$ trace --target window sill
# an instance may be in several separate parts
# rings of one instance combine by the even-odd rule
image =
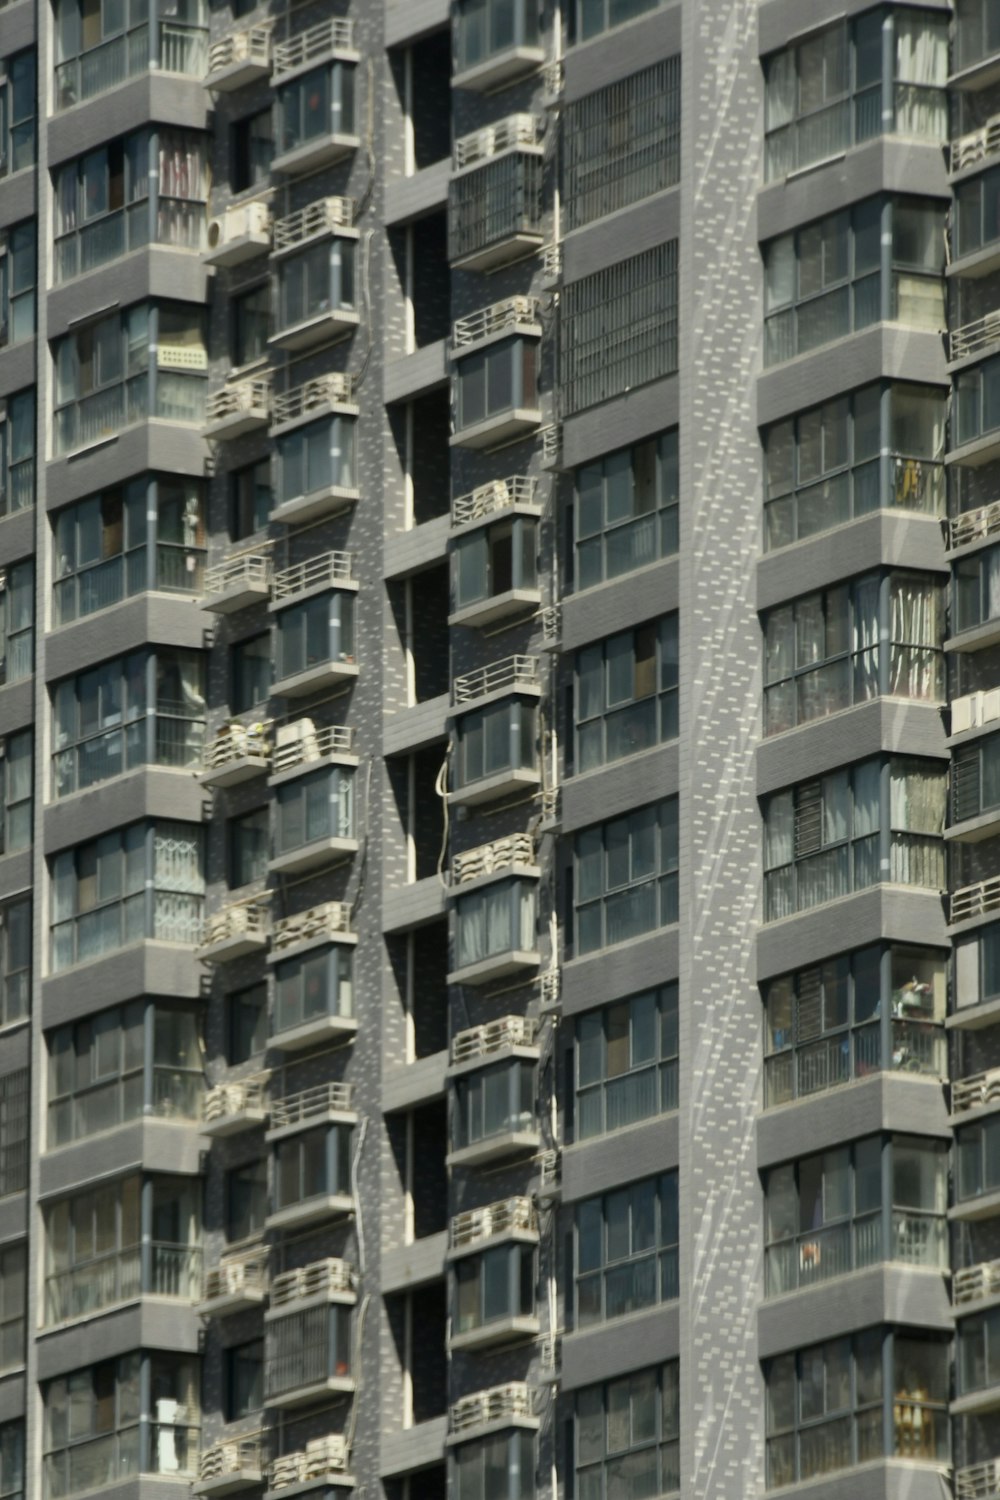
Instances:
[[[509,48],[474,65],[455,73],[451,78],[452,88],[480,92],[487,92],[539,69],[545,61],[545,50],[542,46],[521,44]]]

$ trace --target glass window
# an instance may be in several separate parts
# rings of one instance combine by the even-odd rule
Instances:
[[[678,323],[677,240],[671,240],[563,286],[558,330],[562,413],[565,417],[675,372],[678,367]]]
[[[286,328],[335,310],[355,310],[355,271],[356,241],[336,236],[309,247],[304,251],[280,260],[277,268],[280,328]]]
[[[291,852],[319,840],[333,838],[349,839],[354,837],[354,769],[332,766],[285,783],[276,789],[274,802],[275,814],[275,856]]]
[[[0,1425],[0,1497],[4,1500],[24,1500],[25,1490],[24,1467],[24,1431],[23,1422],[19,1420]]]
[[[29,729],[9,736],[0,745],[3,754],[0,760],[0,786],[3,790],[0,805],[0,855],[29,847],[32,840],[33,810],[33,731]]]
[[[103,145],[59,168],[54,175],[55,280],[64,281],[147,244],[150,237],[150,171],[152,144],[151,132],[144,130]],[[193,163],[204,157],[203,136],[179,132],[178,149]],[[196,175],[203,175],[204,165]]]
[[[26,1248],[23,1243],[0,1250],[0,1371],[7,1371],[23,1365],[25,1357],[25,1336],[27,1305]]]
[[[247,712],[267,701],[270,691],[272,672],[271,639],[268,631],[238,643],[231,648],[231,708],[235,714]]]
[[[0,1076],[0,1198],[25,1190],[28,1183],[28,1150],[30,1071],[26,1068]]]
[[[233,541],[242,540],[267,528],[274,499],[271,482],[271,465],[267,458],[233,472],[230,479],[232,499],[230,534]]]
[[[678,616],[670,615],[600,641],[575,653],[575,770],[583,772],[649,748],[678,736]]]
[[[632,939],[677,921],[678,883],[677,799],[673,798],[583,830],[575,836],[573,867],[576,953],[580,955]]]
[[[576,1233],[576,1259],[575,1274],[577,1326],[581,1329],[678,1298],[678,1265],[677,1174],[672,1171],[657,1178],[649,1178],[577,1204],[575,1213]]]
[[[0,421],[0,516],[16,513],[34,506],[35,501],[35,486],[36,424],[35,392],[33,387],[9,396],[6,400],[6,421]]]
[[[33,48],[14,55],[8,59],[5,67],[6,79],[0,90],[0,174],[15,173],[35,164],[36,157],[36,54]]]
[[[516,409],[537,407],[537,370],[538,348],[536,339],[513,338],[503,340],[463,356],[456,362],[456,430],[460,431]]]
[[[318,1196],[347,1194],[351,1192],[350,1163],[351,1127],[346,1124],[336,1124],[306,1132],[278,1142],[275,1147],[275,1204],[278,1209],[283,1209]]]
[[[537,1131],[538,1127],[535,1111],[535,1064],[530,1060],[515,1059],[475,1071],[456,1079],[454,1087],[453,1139],[456,1148],[461,1149],[499,1135]]]
[[[513,590],[537,590],[537,523],[534,518],[520,516],[480,528],[458,539],[452,552],[452,590],[455,610],[460,610],[470,605],[500,596]]]
[[[532,1432],[515,1429],[509,1432],[500,1432],[478,1441],[463,1443],[452,1450],[457,1500],[535,1500],[535,1440]]]
[[[355,597],[352,592],[332,591],[325,594],[315,595],[281,610],[277,616],[277,629],[275,669],[280,680],[328,663],[354,662],[354,615]]]
[[[30,1013],[32,968],[32,904],[30,896],[6,903],[0,910],[0,1024],[8,1024],[22,1020]]]
[[[990,0],[956,0],[955,70],[974,67],[1000,48],[1000,17]]]
[[[966,1126],[956,1131],[958,1166],[957,1196],[961,1201],[1000,1191],[1000,1117],[993,1117],[975,1125]]]
[[[26,679],[32,675],[34,668],[34,562],[30,559],[9,566],[0,572],[4,586],[0,594],[0,685]]]
[[[574,544],[575,584],[581,590],[630,572],[662,557],[678,552],[678,465],[677,434],[675,429],[628,449],[622,449],[576,472],[575,498],[569,529]]]
[[[454,1295],[455,1299],[454,1330],[460,1335],[496,1322],[520,1317],[531,1318],[535,1312],[535,1247],[527,1244],[506,1244],[477,1255],[464,1257],[455,1263]]]
[[[233,193],[239,193],[264,184],[269,181],[271,160],[274,154],[274,134],[271,110],[269,108],[236,121],[231,127],[232,156],[231,169],[231,186]]]
[[[1000,616],[1000,546],[994,546],[958,559],[952,566],[952,587],[953,631],[958,632],[970,629]]]
[[[1000,428],[1000,356],[985,361],[971,369],[961,371],[954,379],[955,406],[953,446],[960,446],[987,436]]]
[[[510,771],[534,771],[538,769],[537,708],[535,703],[519,699],[491,703],[486,708],[462,715],[456,726],[455,763],[454,779],[456,788],[463,788],[478,781]]]
[[[325,1384],[329,1380],[350,1378],[353,1369],[351,1309],[344,1305],[324,1305],[271,1320],[265,1324],[265,1399],[269,1401],[299,1388]]]
[[[231,315],[233,366],[240,367],[267,356],[270,329],[270,284],[266,282],[233,295],[231,301]]]
[[[324,1016],[334,1016],[346,1019],[353,1017],[353,957],[351,948],[334,944],[275,965],[274,1036]]]
[[[580,1141],[624,1127],[678,1107],[678,1040],[677,985],[669,985],[657,990],[644,992],[577,1017],[575,1028],[576,1135]]]
[[[334,62],[312,70],[278,88],[278,136],[281,154],[295,150],[321,138],[332,135],[352,135],[355,131],[355,94],[354,65],[344,62]]]
[[[254,1237],[263,1232],[267,1208],[267,1164],[265,1158],[259,1158],[231,1169],[226,1175],[226,1237],[230,1244]]]
[[[456,21],[456,71],[460,72],[485,62],[495,55],[519,45],[536,45],[538,41],[537,0],[460,0]]]
[[[205,0],[181,0],[151,24],[148,0],[107,0],[101,5],[89,0],[57,0],[55,8],[56,110],[63,110],[115,87],[149,69],[151,56],[159,57],[159,66],[165,71],[202,79],[207,69],[208,19]],[[158,52],[151,52],[150,25],[158,28]]]
[[[264,1340],[260,1338],[226,1348],[224,1352],[226,1368],[226,1421],[233,1422],[252,1415],[262,1409],[264,1393]]]
[[[631,1374],[605,1384],[582,1388],[575,1395],[575,1462],[577,1490],[580,1500],[603,1500],[604,1496],[665,1495],[680,1490],[680,1405],[678,1360],[659,1367]]]
[[[955,185],[954,235],[956,257],[970,255],[996,242],[1000,237],[1000,166],[994,168]]]
[[[269,814],[266,806],[230,819],[228,824],[230,857],[229,866],[229,885],[236,889],[266,878],[269,853]]]
[[[12,227],[6,233],[7,254],[0,259],[0,301],[2,305],[0,328],[0,343],[16,344],[33,338],[35,333],[37,271],[36,222],[32,220]]]
[[[570,13],[575,23],[575,41],[585,41],[658,8],[666,0],[575,0]]]
[[[514,879],[500,881],[459,897],[455,904],[456,917],[455,940],[457,967],[461,968],[512,952],[532,953],[536,945],[536,891],[534,882]]]
[[[276,440],[277,465],[276,498],[280,504],[329,488],[355,489],[355,418],[334,416],[297,428]]]
[[[227,1056],[230,1066],[237,1066],[262,1053],[266,1049],[268,1024],[267,1009],[267,984],[257,984],[232,993],[228,998],[228,1029],[229,1037]]]

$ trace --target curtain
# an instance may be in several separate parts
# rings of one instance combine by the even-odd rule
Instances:
[[[855,686],[855,702],[865,701],[878,695],[879,664],[878,645],[879,636],[878,613],[879,579],[875,576],[861,581],[855,586],[852,648],[854,655]]]
[[[943,691],[943,663],[938,647],[942,639],[941,590],[932,580],[895,574],[891,581],[891,628],[892,654],[890,676],[890,694],[929,700],[940,697]]]
[[[948,70],[948,37],[947,22],[937,22],[923,15],[908,17],[897,13],[895,17],[896,57],[896,128],[901,133],[943,140],[947,138],[947,105],[944,91]]]
[[[890,779],[891,797],[891,827],[896,830],[941,836],[944,830],[946,785],[944,771],[918,761],[894,757],[891,763]]]

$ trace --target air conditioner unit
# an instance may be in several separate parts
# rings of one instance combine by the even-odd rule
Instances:
[[[977,692],[953,700],[951,707],[951,734],[957,734],[978,726],[981,721],[982,703],[983,693]]]
[[[1000,689],[991,689],[980,694],[980,703],[979,724],[985,724],[1000,718]]]
[[[226,209],[224,213],[209,222],[207,233],[208,259],[224,264],[236,264],[257,254],[270,247],[271,212],[267,204],[259,201]]]

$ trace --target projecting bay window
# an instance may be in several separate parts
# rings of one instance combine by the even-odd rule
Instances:
[[[200,480],[164,475],[148,475],[98,493],[60,511],[55,519],[55,579],[53,590],[55,624],[64,625],[144,591],[197,594],[201,591],[206,545],[204,484]]]
[[[498,1153],[528,1148],[538,1143],[538,1124],[535,1112],[536,1070],[534,1061],[515,1058],[459,1076],[454,1083],[453,1147],[458,1153],[474,1147],[488,1152],[492,1140]],[[476,1161],[489,1159],[485,1154],[476,1156]]]
[[[677,1174],[672,1172],[635,1183],[577,1204],[575,1222],[575,1289],[576,1327],[583,1329],[675,1299],[679,1296]]]
[[[590,1139],[678,1108],[678,986],[669,985],[642,993],[577,1017],[575,1032],[575,1096],[576,1140]]]
[[[322,1305],[268,1320],[265,1324],[264,1395],[266,1404],[285,1405],[317,1399],[329,1392],[350,1390],[353,1386],[352,1333],[351,1308],[346,1305]]]
[[[974,368],[962,371],[955,378],[954,391],[955,403],[954,424],[955,432],[952,446],[957,447],[995,435],[1000,427],[1000,356],[981,362]]]
[[[0,855],[11,853],[29,847],[32,837],[33,805],[33,731],[29,729],[7,736],[0,745]]]
[[[334,160],[352,150],[356,144],[355,64],[344,61],[333,61],[277,86],[277,154],[272,165],[278,171]]]
[[[61,455],[114,436],[124,427],[152,416],[199,426],[204,420],[207,367],[203,308],[178,303],[140,304],[105,317],[59,339],[54,346],[56,378],[55,453]]]
[[[145,939],[192,945],[200,937],[204,896],[202,828],[163,820],[153,823],[137,823],[58,854],[52,860],[51,964],[54,973]]]
[[[51,1204],[45,1209],[45,1325],[82,1317],[145,1294],[190,1302],[200,1288],[200,1184],[197,1179],[133,1175]]]
[[[672,614],[600,641],[577,652],[574,697],[576,732],[574,770],[584,772],[678,737],[678,617]]]
[[[773,1359],[765,1366],[768,1490],[811,1479],[886,1457],[940,1464],[948,1463],[948,1344],[943,1340],[891,1328],[875,1328]]]
[[[574,551],[568,562],[568,584],[582,590],[620,576],[677,552],[679,534],[677,432],[673,430],[629,448],[622,449],[576,472],[575,503],[566,533],[573,537]]]
[[[331,855],[339,846],[338,841],[353,842],[355,836],[354,819],[354,772],[352,768],[331,766],[279,785],[274,792],[274,832],[273,861],[279,862],[286,856],[305,855],[312,847],[322,845]]]
[[[274,500],[279,512],[282,506],[292,507],[297,502],[332,494],[343,494],[343,498],[356,498],[355,438],[356,421],[353,417],[335,415],[296,428],[276,439],[277,468]]]
[[[563,289],[559,326],[563,416],[568,416],[678,371],[678,243],[674,239],[567,284]]]
[[[200,1431],[200,1360],[195,1356],[139,1351],[94,1364],[48,1382],[41,1387],[43,1410],[43,1500],[61,1500],[143,1474],[190,1478],[196,1477]]]
[[[545,58],[540,39],[537,0],[460,0],[455,18],[454,43],[454,82],[457,87],[486,88],[508,81],[536,67]]]
[[[128,79],[151,69],[202,79],[206,70],[208,42],[208,6],[203,0],[88,0],[57,0],[55,11],[55,107],[59,112],[124,83]]]
[[[456,969],[460,971],[474,966],[495,964],[503,972],[506,960],[520,968],[519,958],[526,963],[531,957],[537,963],[536,913],[537,903],[536,882],[514,878],[494,882],[459,897],[455,903],[455,949]]]
[[[48,1082],[47,1149],[51,1150],[145,1116],[184,1121],[199,1119],[204,1083],[204,1060],[199,1017],[194,1007],[138,999],[53,1030],[48,1036]]]
[[[575,953],[579,956],[634,939],[678,921],[678,847],[677,798],[671,798],[613,820],[584,829],[575,838],[572,887],[574,913]]]
[[[902,197],[869,199],[769,242],[764,248],[765,276],[765,365],[775,365],[881,321],[897,322],[914,329],[937,332],[945,326],[942,275],[944,267],[944,206],[933,201]]]
[[[33,48],[6,59],[2,72],[6,75],[0,85],[0,176],[15,173],[34,165],[36,158],[36,54]]]
[[[935,703],[944,698],[944,589],[934,577],[896,572],[888,575],[871,574],[771,610],[765,616],[765,734],[775,734],[883,695]]]
[[[54,728],[53,787],[57,799],[147,764],[189,769],[200,764],[205,722],[205,665],[202,653],[161,648],[154,652],[142,652],[108,662],[57,685],[53,693]]]
[[[473,531],[455,540],[452,553],[452,623],[487,624],[510,615],[537,607],[540,599],[537,569],[538,523],[533,517],[517,516]]]
[[[538,404],[539,343],[537,337],[518,337],[502,339],[470,353],[455,349],[455,444],[477,446],[519,436],[537,426],[541,419]]]
[[[277,616],[275,660],[275,691],[280,692],[285,681],[328,665],[335,672],[339,666],[355,666],[354,622],[355,618],[355,593],[348,591],[335,590],[310,597],[299,603],[282,608]]]
[[[535,1500],[535,1438],[533,1432],[514,1429],[508,1432],[500,1432],[477,1441],[464,1442],[453,1450],[453,1471],[456,1488],[456,1500]]]
[[[681,59],[676,55],[564,106],[562,179],[567,229],[574,229],[675,184],[679,178],[680,154],[680,95]]]
[[[948,394],[941,388],[895,383],[889,386],[870,385],[770,427],[765,434],[765,547],[769,550],[811,537],[880,508],[897,508],[941,517],[945,510],[945,473],[943,463]]]
[[[290,348],[305,347],[317,341],[327,341],[334,333],[346,334],[358,321],[355,266],[358,242],[354,239],[338,235],[282,258],[277,264],[277,286],[278,304],[277,327],[272,342]]]
[[[0,517],[19,512],[33,506],[35,502],[36,459],[36,412],[34,387],[7,397],[6,403],[5,420],[0,421]]]
[[[992,1308],[986,1312],[970,1318],[963,1318],[958,1324],[957,1391],[958,1396],[973,1395],[1000,1384],[1000,1309]]]
[[[54,175],[55,225],[55,280],[63,282],[152,242],[198,250],[203,248],[209,182],[205,134],[161,127],[153,131],[144,130],[122,137],[60,167]]]
[[[896,757],[882,762],[874,758],[770,797],[764,803],[765,843],[765,921],[772,921],[867,888],[882,880],[940,891],[944,889],[944,854],[945,772],[936,763]]]
[[[464,1257],[455,1263],[453,1342],[457,1341],[459,1346],[478,1345],[529,1336],[538,1331],[538,1321],[535,1311],[535,1245],[515,1243],[498,1246],[481,1254]]]
[[[321,1199],[349,1196],[351,1192],[350,1164],[351,1142],[351,1126],[345,1123],[337,1123],[299,1133],[277,1142],[274,1149],[274,1203],[278,1212]]]
[[[573,0],[569,15],[572,40],[579,42],[586,41],[659,8],[667,0]]]
[[[537,704],[532,700],[514,698],[493,703],[482,709],[461,715],[456,727],[455,772],[456,800],[471,803],[505,795],[519,787],[536,783],[538,779],[538,757]]]
[[[31,1001],[32,945],[31,941],[32,905],[30,896],[5,903],[0,909],[0,1027],[23,1020],[30,1012]]]
[[[576,1393],[574,1414],[575,1462],[578,1500],[603,1500],[607,1497],[663,1496],[680,1491],[680,1382],[678,1361],[674,1360],[657,1368],[634,1373],[605,1384],[585,1387]]]
[[[34,669],[34,562],[30,559],[9,566],[0,572],[3,586],[0,590],[0,686],[30,677]]]
[[[962,1127],[956,1131],[957,1159],[956,1195],[958,1202],[963,1203],[1000,1192],[1000,1116],[994,1115],[977,1124]]]
[[[842,21],[766,59],[765,177],[770,181],[842,153],[847,149],[888,131],[938,142],[947,139],[948,19],[929,11],[897,9],[875,9],[850,22]]]
[[[865,948],[846,953],[817,966],[774,979],[765,986],[765,1107],[770,1107],[821,1092],[886,1069],[942,1078],[946,1071],[944,1024],[947,987],[946,957],[931,950],[894,946]]]
[[[278,1048],[289,1049],[331,1032],[353,1028],[354,1018],[353,995],[353,948],[338,944],[332,944],[275,965],[275,976],[272,1042]]]
[[[957,0],[954,57],[955,72],[971,68],[983,62],[1000,49],[1000,14],[991,0]]]

